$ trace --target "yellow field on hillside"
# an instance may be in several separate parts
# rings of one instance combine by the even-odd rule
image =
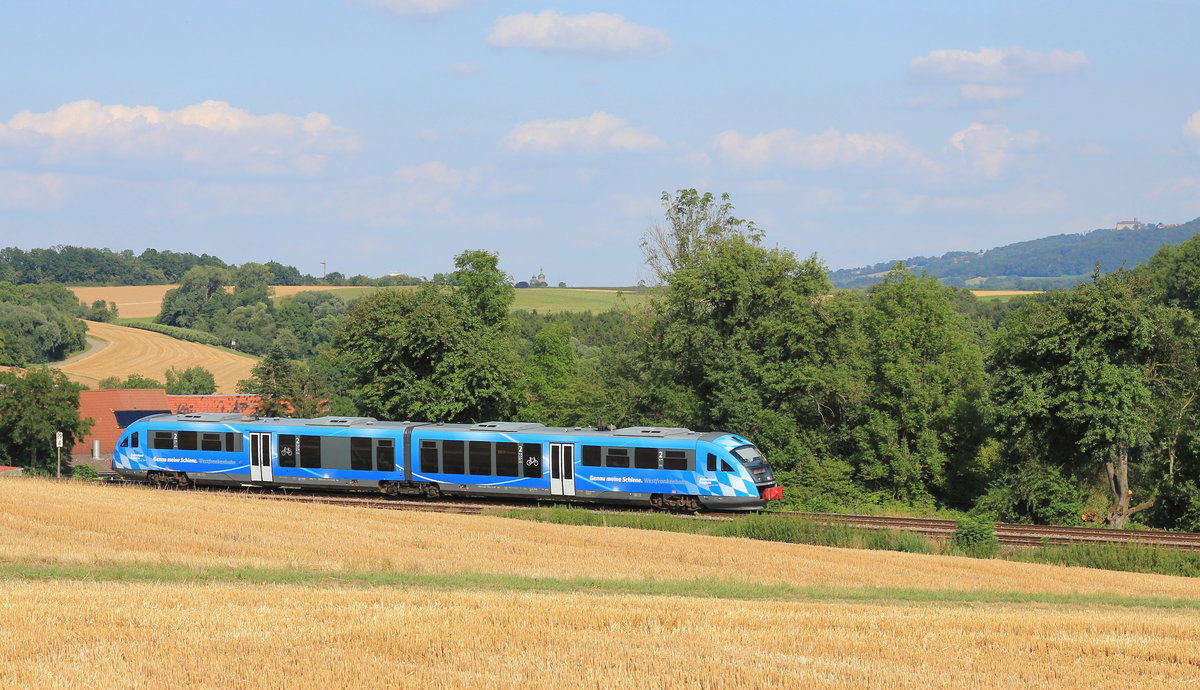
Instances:
[[[469,688],[792,688],[803,687],[1086,688],[1179,687],[1194,682],[1200,655],[1194,611],[1056,610],[1038,606],[1004,605],[965,607],[755,602],[648,596],[368,590],[290,586],[178,585],[0,581],[0,648],[0,684],[5,687],[174,688],[213,687],[331,688],[420,687]]]
[[[96,300],[103,300],[117,304],[120,318],[138,318],[155,317],[160,313],[162,299],[166,292],[178,285],[148,285],[146,286],[118,286],[74,287],[70,288],[78,298],[89,305]],[[301,291],[318,290],[350,290],[359,288],[336,286],[272,286],[274,296],[289,296]]]
[[[87,356],[59,367],[73,379],[92,386],[102,379],[111,376],[125,377],[133,373],[141,374],[165,383],[165,371],[169,368],[184,369],[200,365],[214,374],[218,393],[235,393],[238,380],[250,378],[250,371],[256,363],[255,359],[201,344],[179,340],[158,333],[106,323],[87,321],[89,335],[107,341],[107,346]]]

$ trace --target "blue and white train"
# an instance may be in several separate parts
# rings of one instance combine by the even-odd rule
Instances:
[[[241,414],[150,415],[127,426],[114,451],[114,471],[127,478],[160,482],[380,491],[387,494],[446,495],[541,498],[647,505],[666,510],[756,510],[783,496],[764,454],[746,439],[730,433],[692,431],[684,428],[632,427],[613,430],[551,427],[533,423],[489,422],[472,425],[410,422],[383,422],[363,417],[325,417],[313,419],[258,418]]]

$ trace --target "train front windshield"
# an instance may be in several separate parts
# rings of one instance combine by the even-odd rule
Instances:
[[[747,466],[762,463],[766,463],[766,459],[762,452],[754,446],[748,445],[733,450],[732,453]]]
[[[757,485],[771,484],[775,480],[773,473],[762,452],[753,445],[747,445],[732,450],[733,455],[738,458],[749,471]]]

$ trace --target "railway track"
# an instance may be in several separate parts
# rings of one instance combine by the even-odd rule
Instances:
[[[1146,545],[1188,550],[1200,550],[1200,533],[1181,533],[1158,531],[1115,530],[1104,528],[1049,526],[998,523],[994,530],[1001,544],[1006,546],[1033,547],[1047,545],[1091,544]],[[956,521],[940,519],[790,512],[775,513],[828,524],[837,524],[870,529],[890,529],[908,531],[936,539],[951,539],[956,529]]]
[[[456,499],[446,500],[402,497],[398,498],[375,495],[333,494],[318,491],[211,487],[196,487],[202,490],[231,493],[256,499],[316,503],[378,509],[434,512],[458,514],[478,514],[499,509],[517,509],[534,507],[549,501],[515,501],[503,499]],[[1118,530],[1103,528],[1048,526],[999,523],[994,529],[1001,545],[1015,547],[1035,547],[1049,545],[1092,544],[1138,545],[1200,551],[1200,533]],[[857,528],[907,531],[938,540],[950,540],[957,528],[956,521],[944,519],[799,512],[793,511],[774,511],[769,514],[781,519],[802,519],[829,525],[844,525]],[[646,508],[605,505],[594,507],[575,503],[576,507],[601,511],[644,512]],[[697,519],[734,519],[743,513],[717,513],[698,514]]]

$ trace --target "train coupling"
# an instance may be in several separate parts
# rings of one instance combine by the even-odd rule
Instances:
[[[767,501],[774,500],[783,500],[783,487],[779,486],[774,486],[772,487],[760,489],[760,495],[762,499]]]

